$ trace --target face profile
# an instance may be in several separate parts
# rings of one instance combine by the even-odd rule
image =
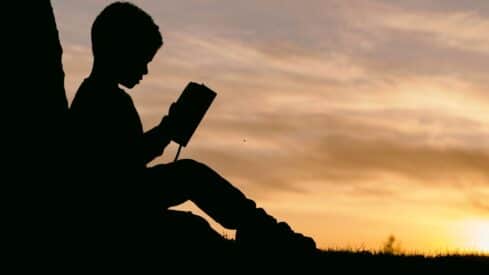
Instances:
[[[149,57],[137,56],[138,55],[128,58],[127,57],[123,65],[117,70],[118,74],[116,77],[118,83],[129,89],[133,88],[142,81],[143,77],[148,74],[148,64],[153,60],[153,55]]]

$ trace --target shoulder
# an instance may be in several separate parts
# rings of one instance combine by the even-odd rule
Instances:
[[[118,106],[128,104],[132,104],[132,100],[130,96],[123,90],[117,86],[109,85],[91,80],[89,79],[85,79],[80,86],[77,91],[73,100],[72,104],[72,108],[84,107],[88,107],[93,108],[98,106],[110,109]]]

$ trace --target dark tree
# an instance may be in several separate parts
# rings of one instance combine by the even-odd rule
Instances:
[[[4,55],[6,60],[2,74],[4,89],[2,101],[3,118],[2,131],[3,136],[2,163],[2,183],[7,204],[6,213],[2,221],[3,237],[9,255],[24,262],[20,267],[33,267],[35,262],[48,264],[62,254],[59,247],[64,241],[63,235],[65,223],[65,209],[59,205],[68,198],[65,188],[67,184],[63,182],[65,167],[65,121],[68,107],[64,86],[64,73],[62,65],[62,50],[51,2],[46,0],[14,1],[6,3],[2,10],[8,19],[4,26],[5,31],[2,35],[2,43],[6,47]]]

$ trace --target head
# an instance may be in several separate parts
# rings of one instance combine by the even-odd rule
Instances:
[[[108,77],[110,81],[114,81],[128,88],[131,88],[138,84],[144,75],[148,73],[148,63],[151,61],[158,50],[164,44],[158,27],[154,22],[150,15],[133,4],[125,2],[115,2],[106,7],[97,17],[93,23],[91,32],[92,48],[94,59],[94,70],[103,71],[104,77]]]

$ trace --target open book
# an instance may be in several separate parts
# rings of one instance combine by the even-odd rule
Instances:
[[[173,118],[177,126],[173,134],[172,140],[180,145],[185,147],[188,143],[217,94],[215,92],[204,85],[193,82],[189,82],[176,102],[175,107],[177,111],[175,117]]]

